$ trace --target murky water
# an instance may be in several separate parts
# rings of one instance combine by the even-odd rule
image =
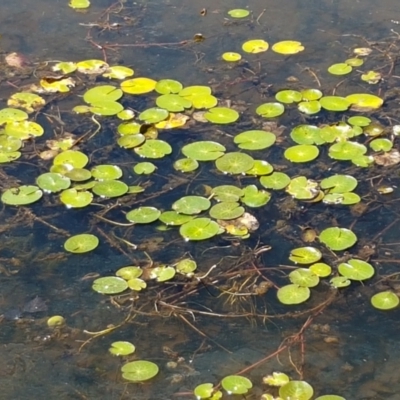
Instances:
[[[397,166],[360,170],[347,164],[331,163],[325,152],[315,167],[294,166],[284,159],[279,148],[267,151],[267,160],[291,176],[311,174],[315,180],[326,176],[328,172],[358,174],[358,192],[367,208],[327,207],[321,203],[292,206],[283,193],[274,194],[273,202],[262,208],[251,210],[262,226],[247,241],[232,241],[224,237],[202,242],[184,242],[176,231],[157,232],[154,225],[127,228],[108,224],[93,216],[104,207],[104,202],[82,210],[67,210],[56,201],[19,208],[2,206],[0,217],[0,311],[3,315],[0,332],[0,383],[3,399],[152,399],[192,398],[195,385],[207,382],[218,383],[222,377],[241,371],[287,345],[283,352],[244,374],[254,382],[253,393],[246,398],[261,398],[263,376],[281,370],[295,379],[303,378],[313,385],[316,395],[334,393],[349,399],[398,399],[399,311],[379,312],[370,307],[371,295],[388,287],[398,291],[396,280],[378,282],[388,274],[396,274],[399,266],[399,175]],[[377,52],[362,71],[382,66],[383,74],[391,74],[370,92],[391,95],[382,112],[373,116],[387,126],[399,123],[396,112],[398,92],[393,91],[399,70],[396,59],[388,57],[398,50],[400,10],[396,0],[370,1],[252,1],[142,1],[130,2],[95,1],[86,12],[74,12],[64,0],[19,1],[2,4],[0,18],[0,50],[3,56],[15,51],[26,55],[37,68],[28,78],[3,67],[0,72],[1,108],[20,85],[34,82],[46,62],[53,60],[77,61],[97,58],[134,68],[136,76],[177,79],[185,85],[210,85],[218,99],[236,103],[252,116],[257,105],[272,99],[278,90],[292,86],[286,79],[295,76],[300,87],[316,87],[322,82],[324,93],[335,91],[342,96],[362,88],[358,74],[339,84],[340,80],[325,71],[330,64],[346,60],[354,47],[368,47],[380,42],[387,52]],[[326,283],[312,289],[312,296],[305,306],[286,307],[277,302],[275,289],[258,296],[254,291],[260,274],[280,285],[285,285],[289,250],[305,244],[300,238],[305,226],[319,230],[334,224],[353,228],[360,239],[353,253],[362,257],[368,246],[376,246],[369,256],[378,276],[364,285],[357,283],[335,294]],[[111,275],[122,266],[135,264],[146,268],[152,263],[172,263],[189,253],[199,264],[199,272],[210,275],[199,281],[152,285],[135,299],[132,294],[113,301],[91,290],[93,277]],[[200,178],[175,177],[169,161],[160,160],[155,181],[149,181],[152,193],[162,193],[151,205],[165,209],[184,194],[203,194],[204,187],[226,183],[226,179],[204,170]],[[45,140],[53,136],[55,128],[81,135],[94,128],[90,119],[78,119],[69,111],[82,100],[76,96],[54,98],[37,119],[46,129]],[[132,171],[132,155],[114,148],[116,121],[104,124],[103,130],[88,147],[93,165],[110,162],[121,165],[127,184],[139,184]],[[231,136],[253,127],[254,121],[250,117],[240,124],[194,130],[186,128],[162,134],[173,147],[172,160],[180,158],[177,150],[188,140],[217,140],[232,150]],[[307,49],[294,57],[278,56],[271,51],[249,56],[236,66],[219,60],[223,51],[241,51],[241,43],[252,38],[263,38],[271,44],[285,39],[300,40]],[[36,149],[29,143],[24,158],[15,163],[2,164],[2,191],[16,183],[33,184],[35,176],[48,170],[49,163],[36,158]],[[159,364],[160,374],[147,384],[128,384],[121,377],[120,368],[125,360],[147,359]],[[66,254],[62,246],[67,236],[90,231],[98,235],[104,244],[91,253],[79,255]],[[281,139],[284,144],[291,128],[300,123],[324,123],[339,120],[328,113],[304,119],[291,110],[277,121],[286,128]],[[131,341],[136,347],[136,355],[121,359],[107,353],[112,342],[119,340]],[[246,6],[252,13],[249,19],[231,20],[226,11]],[[46,321],[50,315],[63,315],[68,323],[60,329],[48,329]],[[381,197],[374,188],[381,183],[395,188],[393,194]],[[118,207],[105,213],[109,220],[125,222]],[[125,105],[140,111],[151,105],[136,98]],[[231,184],[252,184],[249,178],[231,177]],[[147,204],[139,197],[129,203],[130,208]],[[206,40],[194,44],[191,38],[200,32]],[[255,158],[266,156],[261,150],[253,153]],[[106,334],[99,334],[112,326],[117,327]],[[79,95],[87,90],[78,86]]]

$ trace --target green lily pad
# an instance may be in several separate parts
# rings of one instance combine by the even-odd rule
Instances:
[[[236,395],[243,395],[247,393],[253,386],[251,381],[247,378],[242,376],[236,375],[225,376],[221,381],[221,386],[226,390],[229,395],[233,394]]]
[[[182,90],[183,86],[180,82],[175,80],[169,79],[163,79],[159,81],[158,81],[155,87],[155,91],[161,94],[174,94],[178,93]]]
[[[53,163],[55,165],[65,165],[69,167],[71,168],[69,169],[76,168],[84,168],[87,164],[89,160],[87,156],[83,153],[79,151],[73,150],[66,150],[59,154],[54,158]]]
[[[292,400],[310,400],[314,393],[312,386],[305,381],[299,381],[293,380],[280,387],[279,392],[279,396],[283,399]]]
[[[69,252],[74,253],[85,253],[93,250],[97,247],[99,243],[99,239],[95,235],[89,234],[80,234],[71,237],[66,240],[64,244],[64,249]]]
[[[199,168],[199,164],[198,161],[190,158],[184,158],[178,160],[174,162],[173,166],[177,171],[184,172],[192,172]]]
[[[344,123],[339,123],[334,125],[328,125],[323,127],[320,132],[320,135],[323,140],[328,143],[339,142],[344,142],[351,138],[358,136],[363,133],[362,128],[355,126],[352,127],[351,125]]]
[[[377,96],[371,94],[359,93],[357,94],[352,94],[346,97],[346,98],[353,106],[357,106],[358,111],[359,110],[366,109],[366,110],[371,109],[377,109],[381,107],[383,103],[383,99]]]
[[[182,153],[187,157],[199,161],[208,161],[215,160],[225,154],[226,148],[222,145],[216,142],[208,141],[201,141],[193,143],[186,145],[182,148]]]
[[[157,208],[153,207],[144,206],[130,211],[126,214],[126,219],[131,222],[139,224],[146,224],[151,223],[155,221],[160,217],[161,213]]]
[[[125,135],[119,138],[118,138],[117,142],[120,147],[128,149],[129,148],[133,148],[137,147],[141,145],[145,142],[146,138],[143,134],[137,133],[138,134]]]
[[[325,110],[332,111],[346,111],[350,106],[350,104],[346,98],[338,96],[324,96],[319,100],[321,105]]]
[[[332,250],[337,251],[341,251],[349,248],[353,246],[357,241],[357,237],[351,230],[344,228],[335,227],[331,227],[322,231],[319,236],[319,240]]]
[[[121,168],[115,165],[114,165],[102,164],[104,165],[99,165],[93,168],[92,167],[91,173],[94,178],[98,180],[113,180],[121,178],[123,173],[122,172]]]
[[[184,196],[178,200],[173,203],[172,209],[179,213],[190,215],[198,214],[210,208],[211,204],[210,200],[204,197],[200,196]]]
[[[257,54],[258,53],[267,51],[269,47],[269,44],[265,41],[261,39],[253,39],[255,40],[251,40],[244,42],[241,49],[247,53]]]
[[[321,109],[321,105],[319,101],[317,100],[313,100],[311,101],[303,101],[299,103],[298,104],[298,110],[303,113],[308,115],[312,115],[318,113]]]
[[[330,281],[330,285],[334,288],[342,288],[347,287],[351,285],[351,281],[345,277],[341,276],[337,276],[339,277],[333,277]]]
[[[287,192],[295,198],[299,200],[310,200],[314,198],[319,194],[319,190],[318,183],[315,181],[307,178],[303,176],[299,176],[291,180],[289,184],[286,188],[286,192]]]
[[[26,120],[29,118],[28,114],[24,111],[18,109],[12,108],[5,108],[0,110],[0,125],[11,122],[22,121]]]
[[[77,182],[82,182],[87,180],[91,178],[92,176],[91,172],[89,170],[82,168],[73,168],[73,169],[66,171],[63,175],[68,178],[72,181]],[[93,181],[93,185],[89,188],[91,188],[96,184]],[[50,171],[54,172],[53,169]]]
[[[350,124],[354,126],[366,127],[367,126],[372,122],[370,118],[363,116],[355,116],[351,117],[346,121]]]
[[[298,163],[307,162],[311,161],[318,157],[319,153],[319,150],[317,146],[304,144],[305,145],[297,145],[287,148],[284,153],[284,157],[290,161]]]
[[[265,118],[272,118],[277,117],[283,114],[285,110],[285,107],[280,103],[265,103],[256,108],[256,113],[259,115]]]
[[[180,226],[180,233],[183,238],[187,241],[192,240],[205,240],[211,238],[216,235],[220,232],[220,228],[218,224],[214,221],[208,218],[196,218]]]
[[[207,95],[211,94],[211,88],[207,86],[196,85],[194,86],[190,86],[186,87],[179,92],[180,96],[189,98],[190,101],[191,97],[192,96],[203,95]]]
[[[166,109],[160,108],[150,108],[146,110],[139,114],[138,118],[148,124],[155,124],[168,118],[169,114],[169,113]]]
[[[119,134],[124,136],[127,135],[135,135],[140,133],[141,124],[135,121],[127,121],[129,122],[124,122],[118,125],[118,126],[117,130]]]
[[[143,175],[148,175],[153,173],[157,168],[153,163],[149,162],[143,162],[136,164],[133,168],[133,169],[136,174]]]
[[[238,218],[244,214],[245,209],[236,202],[222,202],[217,204],[212,207],[209,212],[211,217],[215,219],[230,220]]]
[[[244,153],[232,152],[233,153],[228,153],[217,159],[215,163],[218,170],[226,174],[241,174],[245,173],[249,170],[254,167],[254,159],[250,156]]]
[[[147,287],[147,283],[143,280],[138,278],[133,278],[127,281],[129,289],[136,291],[138,291],[138,292],[146,288]]]
[[[145,143],[139,147],[135,147],[134,151],[140,156],[143,157],[156,159],[158,158],[162,158],[166,155],[172,154],[172,148],[167,142],[160,140],[154,139],[150,139],[145,141]]]
[[[329,193],[343,193],[350,192],[356,188],[358,183],[357,179],[350,175],[345,175],[337,174],[330,177],[323,179],[320,184],[321,188],[325,190]]]
[[[115,101],[99,100],[97,101],[90,104],[92,105],[88,108],[92,113],[96,115],[107,116],[111,116],[116,115],[119,113],[124,109],[123,105]]]
[[[110,276],[108,277],[104,277],[98,278],[93,281],[92,288],[95,291],[102,294],[107,294],[111,295],[118,294],[124,292],[128,287],[128,283],[123,279],[118,277]]]
[[[228,14],[233,18],[243,18],[247,17],[250,13],[248,10],[244,9],[233,9],[229,11],[228,10]]]
[[[372,140],[369,145],[371,146],[369,147],[374,151],[382,151],[386,152],[390,151],[393,147],[393,142],[390,140],[386,138],[379,138]]]
[[[299,268],[299,269],[292,271],[289,275],[289,279],[293,285],[294,284],[295,284],[302,287],[314,287],[318,285],[319,281],[319,277],[313,273],[310,269],[303,268]]]
[[[109,347],[109,352],[114,355],[119,356],[124,356],[132,354],[135,352],[135,347],[132,343],[125,341],[117,341],[112,343],[110,349]]]
[[[298,304],[305,302],[310,296],[310,288],[301,286],[294,284],[290,284],[280,288],[277,293],[278,300],[283,304],[287,305],[291,305]]]
[[[141,77],[137,78],[129,79],[121,83],[121,89],[126,93],[137,95],[151,92],[155,89],[157,82],[154,80],[149,78]]]
[[[157,375],[159,371],[159,367],[154,363],[149,361],[139,360],[129,362],[122,366],[121,370],[122,372],[122,377],[127,380],[133,382],[142,382],[150,379]]]
[[[170,112],[181,112],[188,108],[192,107],[192,102],[187,99],[180,96],[176,94],[167,94],[159,96],[156,100],[156,102],[157,106]]]
[[[310,271],[315,275],[322,278],[327,277],[332,273],[332,269],[329,265],[325,263],[320,262],[314,264],[309,267]]]
[[[249,207],[255,208],[257,207],[261,207],[265,205],[269,202],[271,198],[271,194],[268,192],[263,190],[259,190],[256,185],[249,185],[243,189],[243,197],[241,198],[241,202]]]
[[[340,274],[348,279],[360,281],[365,280],[370,278],[374,275],[375,271],[372,265],[362,260],[354,259],[349,259],[346,263],[342,263],[338,266],[338,270]]]
[[[43,135],[44,131],[43,127],[37,123],[32,121],[16,121],[12,122],[7,122],[4,132],[7,135],[18,139],[25,140],[29,139],[32,137],[39,137]]]
[[[224,202],[238,202],[239,200],[243,195],[243,190],[235,186],[231,185],[219,185],[221,186],[214,187],[211,192],[213,196],[217,201]]]
[[[322,253],[317,249],[313,247],[302,247],[291,250],[290,254],[289,259],[297,264],[309,264],[314,263],[318,261],[322,258]]]
[[[128,267],[123,267],[118,270],[117,269],[116,276],[123,278],[127,281],[128,281],[132,279],[138,278],[142,275],[143,271],[140,267],[136,266],[126,266]]]
[[[4,134],[0,134],[0,152],[5,153],[13,153],[18,151],[22,146],[22,142],[20,139],[8,136]]]
[[[254,164],[252,168],[246,171],[246,175],[259,176],[268,175],[272,173],[273,171],[273,166],[269,163],[267,161],[261,160],[254,160]]]
[[[218,104],[218,99],[214,96],[210,94],[201,94],[197,95],[189,96],[192,103],[193,108],[198,109],[210,109],[214,107]]]
[[[363,156],[367,151],[366,145],[354,142],[346,141],[344,142],[339,142],[332,145],[329,149],[328,155],[332,158],[338,160],[351,160],[358,157]]]
[[[65,189],[69,188],[71,184],[71,180],[68,178],[60,174],[49,172],[51,173],[45,173],[39,176],[36,180],[37,185],[46,192],[55,193]]]
[[[303,100],[309,101],[313,101],[318,100],[323,96],[323,93],[318,89],[305,89],[301,91],[301,92]]]
[[[321,138],[321,129],[313,125],[298,125],[291,131],[290,135],[293,141],[299,144],[309,144],[307,145],[313,144],[320,145],[326,142]]]
[[[96,183],[92,188],[92,192],[97,195],[104,198],[108,198],[119,197],[127,193],[129,189],[128,185],[123,182],[117,180],[110,179],[106,180],[103,180]]]
[[[43,192],[37,186],[29,185],[23,185],[18,187],[8,189],[2,194],[1,199],[4,204],[20,206],[18,205],[24,205],[31,204],[39,200],[43,196]]]
[[[260,130],[249,130],[251,131],[246,131],[239,134],[234,137],[234,143],[238,145],[239,148],[247,150],[261,150],[269,147],[273,145],[276,141],[276,137],[273,133]]]
[[[115,65],[117,66],[110,66],[106,72],[102,74],[103,77],[113,79],[117,79],[121,80],[134,75],[134,70],[128,67],[120,65]]]
[[[372,296],[371,301],[372,306],[375,308],[382,310],[387,310],[395,308],[399,305],[400,301],[398,295],[390,291],[383,291]]]
[[[221,55],[222,59],[228,62],[234,62],[238,61],[242,59],[242,55],[240,53],[232,52],[226,52]]]
[[[350,58],[345,61],[345,63],[353,67],[358,67],[362,65],[363,65],[364,61],[360,58]]]
[[[17,151],[13,152],[1,152],[0,150],[0,163],[8,163],[16,160],[20,158],[22,154],[20,154],[22,153]]]
[[[239,113],[235,110],[225,107],[215,107],[210,109],[204,114],[204,118],[208,120],[210,122],[218,124],[228,124],[236,121],[239,117]]]
[[[212,396],[216,394],[214,387],[212,383],[204,383],[195,387],[194,392],[195,397],[200,400],[204,400],[208,399],[213,400]],[[222,395],[222,393],[218,391],[221,395],[220,397],[216,397],[215,400],[217,400],[218,399],[223,396]]]
[[[93,194],[85,190],[79,190],[79,191],[74,188],[70,188],[65,190],[61,192],[60,197],[60,201],[68,207],[66,208],[80,208],[88,206],[92,202],[93,198]]]
[[[188,222],[194,218],[193,216],[184,214],[181,214],[175,211],[165,211],[160,215],[159,220],[165,224],[168,225],[174,226],[178,226],[182,225],[187,222]]]
[[[40,110],[46,103],[44,99],[40,96],[34,93],[26,92],[18,92],[20,93],[15,93],[9,97],[8,102],[7,100],[7,105],[11,107],[22,108],[26,110],[29,113]]]
[[[328,72],[334,75],[344,75],[349,73],[352,71],[352,67],[349,65],[345,63],[339,63],[331,65],[328,69]]]
[[[292,90],[283,90],[278,92],[275,96],[276,100],[282,103],[290,104],[295,102],[296,103],[300,102],[303,98],[302,94],[298,91]]]
[[[197,268],[197,264],[194,260],[187,258],[182,260],[181,260],[177,263],[175,267],[177,272],[182,274],[185,275],[189,275],[193,273]]]
[[[175,276],[176,272],[174,268],[170,266],[163,265],[152,269],[150,273],[150,278],[152,279],[156,279],[158,283],[159,282],[163,282],[167,281],[171,279]]]
[[[289,376],[283,373],[279,372],[273,372],[273,374],[265,377],[263,377],[263,383],[265,383],[271,386],[275,386],[278,387],[282,386],[290,381],[290,380]],[[264,399],[262,400],[266,400],[268,399]]]
[[[289,176],[287,174],[280,172],[273,172],[271,175],[267,176],[261,176],[260,181],[261,185],[268,189],[279,190],[286,188],[289,184],[291,180]]]
[[[107,101],[114,102],[120,99],[123,94],[122,90],[114,86],[110,85],[101,85],[90,89],[84,94],[83,99],[87,103],[91,104],[95,104],[101,101]]]

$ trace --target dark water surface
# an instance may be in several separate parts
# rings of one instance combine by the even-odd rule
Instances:
[[[400,263],[399,165],[359,169],[346,162],[332,162],[324,149],[316,166],[292,165],[282,157],[282,150],[276,145],[266,154],[269,162],[292,177],[303,174],[319,180],[334,173],[355,175],[359,181],[358,192],[365,209],[299,203],[293,207],[288,196],[278,192],[266,207],[251,209],[261,226],[247,241],[233,241],[223,237],[202,242],[184,242],[176,230],[158,232],[156,224],[126,228],[100,221],[93,215],[109,203],[102,201],[85,209],[67,210],[56,200],[17,209],[2,205],[0,212],[0,315],[0,399],[164,399],[195,398],[191,393],[198,383],[217,383],[226,375],[235,374],[298,339],[294,345],[244,375],[252,379],[254,389],[247,399],[258,399],[266,388],[261,378],[277,370],[287,373],[293,379],[306,379],[314,388],[315,396],[332,393],[351,399],[399,400],[399,309],[381,313],[370,306],[370,297],[382,289],[400,290],[396,278]],[[397,0],[367,1],[311,0],[238,1],[126,1],[94,0],[87,12],[74,12],[65,0],[3,1],[0,14],[0,108],[6,107],[8,97],[24,84],[36,82],[47,62],[104,59],[110,64],[132,66],[136,76],[176,79],[188,85],[210,85],[220,101],[231,101],[244,112],[239,125],[195,127],[161,133],[174,149],[170,158],[156,161],[158,169],[154,180],[133,175],[131,166],[140,159],[115,145],[117,120],[106,122],[90,144],[81,148],[90,155],[91,165],[114,163],[122,167],[126,184],[145,186],[149,201],[134,200],[125,211],[145,204],[168,210],[171,204],[185,194],[203,194],[204,187],[227,183],[226,177],[201,167],[199,175],[176,175],[170,164],[181,157],[177,149],[194,140],[216,140],[235,152],[231,137],[246,129],[262,129],[253,110],[282,89],[312,87],[344,96],[357,91],[376,93],[388,100],[380,112],[370,116],[388,129],[399,122],[397,85],[400,73],[396,57],[399,50],[400,6]],[[301,238],[304,226],[320,230],[335,224],[352,229],[360,240],[349,252],[362,258],[366,247],[373,249],[367,257],[376,269],[376,276],[365,284],[355,283],[336,294],[326,282],[313,289],[311,299],[303,306],[288,307],[277,303],[275,288],[260,296],[248,293],[260,280],[243,272],[257,267],[264,276],[280,286],[288,283],[289,250],[305,245]],[[54,99],[35,119],[45,127],[45,135],[36,141],[37,150],[29,143],[20,161],[1,165],[1,191],[18,184],[34,184],[36,176],[48,171],[51,162],[38,159],[45,141],[64,131],[80,135],[95,127],[89,117],[76,117],[70,110],[82,100],[75,94]],[[149,257],[157,264],[173,263],[189,254],[199,263],[198,271],[204,275],[215,264],[209,278],[192,287],[173,281],[163,284],[148,283],[149,288],[139,295],[113,300],[90,289],[94,276],[107,276],[126,265],[150,266]],[[263,38],[271,44],[281,40],[299,40],[306,51],[290,57],[273,53],[247,54],[238,66],[220,61],[223,51],[240,51],[244,40]],[[126,360],[145,359],[157,363],[161,372],[147,384],[126,384],[119,370]],[[355,47],[373,47],[375,52],[360,70],[344,81],[325,72],[330,65],[348,59]],[[89,231],[99,236],[102,245],[91,253],[80,255],[67,254],[62,247],[67,236]],[[319,124],[338,121],[346,117],[322,113],[316,118],[303,118],[292,108],[276,121],[285,127],[280,142],[287,146],[290,129],[301,123]],[[118,340],[131,341],[136,347],[136,354],[123,359],[107,353],[111,343]],[[31,66],[21,72],[5,66],[4,57],[13,51],[29,57]],[[360,72],[381,68],[384,79],[377,87],[360,81]],[[231,9],[246,7],[252,11],[251,17],[233,21],[226,13]],[[155,103],[137,97],[123,104],[141,112]],[[53,315],[63,315],[67,324],[59,329],[48,329],[46,320]],[[254,184],[254,178],[228,177],[228,184]],[[118,207],[106,214],[108,219],[126,223]],[[379,184],[394,187],[394,193],[382,196],[375,189]],[[199,32],[207,39],[193,44],[192,37]],[[112,326],[120,326],[108,334],[92,335]],[[77,94],[82,95],[86,89],[77,82]],[[255,254],[262,246],[271,246],[271,250]],[[297,84],[288,83],[289,77],[297,77]],[[139,246],[135,251],[126,241]],[[266,155],[255,151],[254,158]],[[393,280],[383,279],[393,273]]]

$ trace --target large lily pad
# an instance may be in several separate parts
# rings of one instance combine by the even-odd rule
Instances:
[[[254,159],[250,156],[244,153],[234,152],[225,154],[221,157],[216,160],[216,165],[217,169],[224,173],[229,174],[242,174],[246,172],[251,169],[254,165]]]
[[[341,251],[349,248],[353,246],[357,241],[357,237],[351,230],[344,228],[335,227],[331,227],[322,231],[319,236],[319,240],[327,246],[332,250],[337,251]]]
[[[188,241],[191,240],[205,240],[211,238],[216,235],[220,232],[220,228],[218,224],[214,221],[208,218],[196,218],[180,226],[180,233],[183,238]]]
[[[10,205],[14,205],[18,206],[21,205],[25,205],[33,203],[37,201],[42,197],[43,193],[37,186],[29,185],[24,185],[17,187],[8,189],[2,194],[1,199],[3,203]]]

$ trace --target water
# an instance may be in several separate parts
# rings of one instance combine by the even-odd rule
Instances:
[[[131,227],[115,226],[95,217],[100,215],[119,223],[126,223],[123,212],[146,204],[168,210],[173,202],[186,194],[204,194],[209,186],[228,183],[244,185],[256,183],[254,178],[221,176],[203,166],[198,176],[176,174],[170,164],[182,156],[177,149],[194,140],[216,140],[234,152],[231,136],[256,126],[254,109],[261,103],[272,100],[275,92],[288,87],[317,87],[321,80],[324,92],[345,95],[363,89],[386,96],[385,106],[372,117],[388,126],[399,123],[396,116],[398,68],[392,56],[399,43],[396,20],[400,15],[395,0],[379,2],[317,1],[227,2],[144,1],[113,3],[107,0],[97,1],[87,12],[77,13],[69,8],[66,1],[46,1],[10,3],[2,5],[0,49],[4,55],[14,51],[26,55],[36,67],[19,72],[1,65],[0,78],[2,92],[1,109],[19,86],[37,82],[50,60],[107,59],[107,63],[134,67],[136,76],[177,79],[186,85],[210,85],[218,99],[232,101],[245,115],[238,124],[187,128],[162,133],[159,137],[173,145],[172,156],[154,162],[159,167],[154,177],[139,177],[131,171],[135,155],[115,146],[117,119],[101,119],[102,129],[92,141],[82,143],[81,150],[90,156],[91,166],[112,161],[123,168],[125,183],[146,185],[145,194],[114,201],[99,200],[97,204],[83,210],[66,210],[53,196],[27,207],[1,209],[0,279],[1,347],[0,381],[3,399],[53,398],[62,399],[149,399],[190,398],[195,385],[207,382],[217,383],[226,375],[235,374],[274,353],[282,346],[292,345],[258,367],[245,372],[255,386],[249,398],[259,398],[266,386],[261,383],[262,376],[281,370],[295,379],[306,379],[314,388],[316,396],[333,392],[348,399],[397,399],[398,385],[398,309],[387,312],[375,311],[370,305],[371,296],[381,290],[398,290],[396,279],[398,264],[399,175],[397,166],[360,169],[345,163],[329,161],[325,147],[316,166],[293,165],[283,158],[279,146],[251,153],[254,158],[265,158],[278,169],[294,176],[303,174],[319,180],[336,172],[354,175],[360,181],[356,191],[363,199],[366,209],[291,201],[286,194],[277,191],[266,207],[250,209],[262,225],[247,241],[234,240],[224,235],[206,241],[184,242],[175,229],[167,232],[157,231],[155,224]],[[261,275],[276,285],[285,285],[293,264],[287,259],[291,249],[304,245],[301,235],[305,226],[320,230],[335,224],[355,230],[360,242],[349,252],[365,258],[366,246],[376,246],[369,257],[378,274],[364,284],[355,283],[336,294],[325,281],[316,287],[306,305],[287,307],[276,301],[276,290],[272,287],[263,295],[254,295]],[[25,145],[22,159],[2,166],[2,189],[34,182],[34,177],[49,170],[50,162],[37,158],[47,139],[69,132],[79,136],[95,128],[90,118],[73,115],[70,111],[87,89],[79,81],[72,96],[48,96],[50,102],[36,120],[47,129],[43,137]],[[91,287],[94,277],[112,275],[122,266],[139,265],[146,270],[154,264],[172,264],[189,254],[198,262],[201,280],[175,279],[164,284],[148,282],[149,287],[137,296],[131,294],[114,299],[95,293]],[[241,43],[251,38],[265,38],[271,44],[284,39],[300,40],[306,47],[304,52],[288,58],[269,52],[245,56],[245,61],[237,65],[223,63],[219,56],[225,51],[241,51]],[[350,58],[352,48],[370,46],[376,50],[360,70],[381,68],[385,79],[377,86],[360,84],[359,74],[353,74],[344,82],[326,72],[328,65]],[[149,359],[161,367],[158,376],[146,384],[128,384],[121,377],[120,368],[126,360]],[[289,130],[300,123],[334,122],[345,116],[324,112],[316,118],[303,118],[292,108],[277,121],[286,128],[280,137],[282,147],[290,145]],[[101,238],[101,246],[89,254],[76,255],[66,253],[62,246],[68,236],[89,231]],[[132,341],[137,353],[122,360],[107,353],[112,342],[119,340]],[[253,17],[238,21],[227,18],[227,10],[248,6]],[[154,103],[135,96],[123,104],[140,112]],[[49,308],[33,314],[22,312],[37,295]],[[46,322],[50,315],[63,315],[68,323],[60,329],[48,329]],[[393,194],[382,196],[375,191],[378,185],[394,186]],[[207,39],[197,44],[190,40],[199,32]],[[293,75],[299,83],[286,82]],[[208,10],[205,16],[199,15],[202,8]]]

